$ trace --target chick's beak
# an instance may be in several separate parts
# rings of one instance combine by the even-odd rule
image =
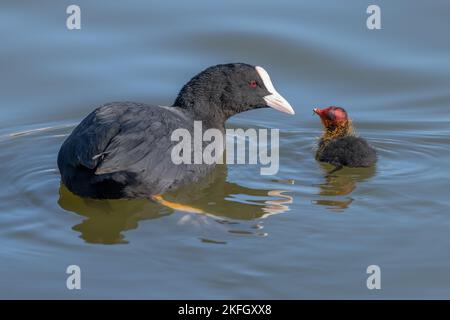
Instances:
[[[321,116],[322,112],[322,110],[318,108],[314,108],[313,111],[315,113],[320,116]]]

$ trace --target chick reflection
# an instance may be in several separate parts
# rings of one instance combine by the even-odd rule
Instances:
[[[227,173],[226,166],[220,164],[210,175],[191,185],[163,195],[165,200],[189,206],[198,209],[202,214],[212,217],[221,224],[226,224],[229,220],[250,220],[262,218],[287,211],[293,199],[281,190],[270,190],[246,188],[235,183],[226,182]],[[59,204],[63,209],[74,212],[86,218],[86,219],[72,228],[81,233],[80,237],[89,243],[113,244],[127,243],[122,232],[138,228],[139,221],[159,218],[171,214],[174,210],[168,207],[147,199],[119,200],[95,200],[78,197],[69,191],[65,186],[61,184]]]
[[[375,167],[363,168],[345,168],[332,174],[327,174],[330,170],[330,165],[321,163],[321,166],[325,176],[325,183],[319,184],[319,195],[327,197],[335,197],[349,195],[356,187],[357,183],[361,182],[370,178],[374,175],[376,170]],[[348,197],[340,200],[335,198],[331,199],[318,199],[312,203],[325,206],[334,211],[342,211],[348,208],[354,200]]]

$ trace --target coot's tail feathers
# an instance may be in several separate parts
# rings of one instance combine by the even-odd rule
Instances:
[[[164,206],[172,209],[190,213],[203,214],[207,214],[204,210],[187,205],[182,204],[166,200],[161,196],[163,195],[155,195],[151,197],[154,201]]]

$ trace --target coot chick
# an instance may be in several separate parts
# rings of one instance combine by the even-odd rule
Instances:
[[[324,132],[319,141],[318,148],[316,154],[316,160],[329,163],[336,167],[330,173],[341,169],[345,166],[350,167],[369,167],[375,164],[377,159],[376,151],[371,147],[365,139],[357,136],[353,133],[353,127],[347,113],[343,108],[332,106],[324,109],[316,108],[312,110],[319,116],[324,127]]]
[[[70,191],[80,196],[100,199],[111,198],[148,198],[162,193],[196,181],[207,174],[214,168],[214,164],[174,164],[171,159],[171,149],[177,142],[171,141],[171,134],[175,129],[183,128],[192,133],[194,121],[202,121],[203,130],[215,128],[225,133],[225,121],[230,117],[241,112],[264,107],[270,107],[289,114],[294,114],[292,107],[275,89],[268,74],[263,68],[241,63],[216,65],[208,68],[194,77],[183,86],[172,106],[167,107],[131,102],[115,102],[106,104],[94,110],[78,125],[64,142],[58,154],[58,165],[63,182]]]

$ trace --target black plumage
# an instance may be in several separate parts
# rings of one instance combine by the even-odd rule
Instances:
[[[175,129],[184,128],[192,132],[195,120],[202,121],[203,129],[215,128],[224,132],[225,121],[232,115],[249,110],[269,106],[282,111],[293,114],[292,108],[274,89],[264,69],[246,64],[236,63],[210,67],[191,79],[181,90],[173,105],[169,107],[156,106],[132,102],[115,102],[106,104],[96,109],[78,125],[64,142],[58,154],[58,165],[63,182],[69,190],[78,195],[93,198],[132,198],[149,197],[196,181],[207,174],[214,168],[214,164],[174,164],[171,159],[171,148],[178,143],[170,140],[171,134]]]
[[[329,107],[322,110],[315,108],[314,112],[319,115],[324,126],[324,133],[319,141],[316,157],[318,161],[330,163],[339,169],[345,166],[350,167],[369,167],[374,165],[377,160],[377,155],[375,149],[363,138],[354,135],[352,124],[346,112],[343,108],[335,107]]]

